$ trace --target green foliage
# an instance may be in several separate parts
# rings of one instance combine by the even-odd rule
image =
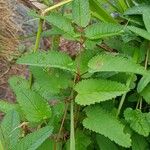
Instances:
[[[145,74],[148,72],[146,71],[145,71],[144,67],[140,66],[140,65],[135,63],[132,59],[121,56],[117,56],[116,54],[116,56],[111,54],[107,55],[109,54],[103,54],[96,56],[89,61],[89,65],[88,65],[90,69],[90,72],[99,72],[106,71],[111,72],[109,71],[113,72],[111,71],[120,72],[125,72],[141,74]]]
[[[72,59],[66,54],[62,52],[54,51],[50,51],[48,52],[39,52],[33,53],[23,56],[20,58],[19,58],[17,62],[20,64],[25,64],[33,66],[43,67],[47,67],[58,68],[67,70],[72,71],[74,71],[74,65]]]
[[[51,118],[51,109],[46,100],[37,93],[31,90],[28,82],[25,80],[19,77],[12,77],[9,82],[10,82],[10,84],[15,93],[17,98],[17,102],[18,102],[24,114],[29,121],[34,122],[39,122],[43,120],[48,119],[50,116]]]
[[[91,106],[86,109],[87,118],[83,121],[83,123],[84,127],[95,132],[103,135],[118,144],[124,147],[130,147],[131,145],[131,141],[130,136],[129,134],[124,132],[124,125],[114,116],[110,113],[109,113],[101,108],[102,107],[96,106]]]
[[[7,148],[5,149],[10,149],[19,141],[20,135],[20,129],[19,124],[20,126],[20,121],[19,114],[15,111],[9,111],[6,115],[2,121],[0,125],[0,140],[2,143],[3,145],[4,143],[3,147]]]
[[[89,24],[90,18],[90,13],[89,4],[89,0],[83,0],[85,1],[81,0],[74,0],[72,4],[72,13],[74,22],[79,26],[84,27],[85,27]]]
[[[88,79],[90,80],[83,80],[76,85],[75,89],[78,93],[75,100],[78,104],[83,105],[88,105],[93,104],[97,102],[100,102],[112,99],[125,93],[129,90],[126,86],[120,83],[114,81],[106,80]]]
[[[122,33],[123,32],[123,28],[122,26],[109,23],[97,23],[93,24],[86,28],[85,32],[85,36],[89,39],[95,40],[93,39],[98,39],[106,37],[118,35]]]
[[[150,115],[149,111],[150,97],[150,74],[149,70],[150,64],[150,49],[149,45],[150,35],[149,2],[145,0],[74,0],[68,0],[62,1],[57,4],[50,0],[41,0],[40,2],[44,4],[48,7],[40,12],[31,12],[30,15],[36,19],[39,19],[39,24],[34,51],[28,50],[16,60],[17,64],[26,65],[30,72],[25,79],[21,77],[11,77],[9,81],[11,87],[16,97],[16,103],[13,104],[0,100],[0,111],[6,113],[0,125],[0,150],[45,150],[49,149],[54,150],[124,150],[128,149],[139,150],[148,150],[150,146]]]
[[[29,150],[36,150],[48,137],[52,134],[53,128],[49,126],[45,126],[47,127],[44,127],[40,129],[39,130],[29,134],[25,137],[20,140],[14,147],[13,150],[22,150],[20,149]]]
[[[149,120],[150,116],[150,113],[143,113],[139,110],[132,110],[131,108],[127,108],[124,113],[125,118],[130,125],[131,128],[139,134],[144,136],[148,136],[150,131],[150,124]]]

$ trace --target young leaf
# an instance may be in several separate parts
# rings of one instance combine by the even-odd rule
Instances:
[[[36,150],[48,137],[52,134],[53,128],[54,127],[47,126],[45,127],[44,127],[34,132],[29,134],[25,137],[20,140],[14,147],[13,150]]]
[[[99,147],[99,149],[104,150],[110,150],[108,149],[115,150],[119,150],[118,146],[113,142],[110,140],[108,139],[110,138],[106,138],[106,137],[99,134],[96,135],[96,140]]]
[[[89,0],[90,6],[91,12],[92,10],[92,15],[97,18],[104,22],[114,23],[118,23],[117,22],[104,8],[100,5],[99,1],[95,0]]]
[[[8,149],[13,147],[16,143],[17,144],[18,141],[20,137],[20,127],[19,129],[20,121],[19,114],[15,111],[9,111],[5,116],[0,125],[0,131],[3,136],[4,140],[6,145],[3,146],[7,149],[8,147]]]
[[[85,1],[81,0],[73,0],[72,5],[72,13],[74,22],[75,22],[78,26],[85,27],[89,24],[90,18],[90,11],[89,4],[89,0],[83,0]]]
[[[125,72],[141,74],[145,74],[149,73],[143,68],[145,67],[143,67],[138,64],[137,64],[131,59],[121,56],[116,56],[109,54],[110,55],[106,54],[108,55],[104,54],[100,54],[102,55],[99,55],[95,57],[90,60],[88,65],[90,69],[90,72],[101,72],[105,71],[110,72],[114,71],[115,72]]]
[[[143,97],[148,104],[150,104],[150,84],[148,84],[140,94],[142,97],[143,95]]]
[[[71,71],[75,71],[74,66],[74,64],[71,58],[66,54],[62,52],[54,51],[51,51],[47,52],[38,52],[25,55],[18,59],[17,63],[20,64],[30,65],[32,66],[47,67],[58,68]]]
[[[12,77],[9,81],[10,84],[16,95],[17,99],[18,102],[21,107],[21,108],[27,119],[28,120],[31,122],[39,122],[46,119],[51,117],[51,109],[47,101],[37,93],[31,90],[30,87],[26,86],[28,85],[28,82],[25,80],[19,77]]]
[[[143,20],[146,28],[149,33],[150,33],[150,14],[149,16],[150,12],[150,9],[149,11],[150,7],[149,6],[149,9],[145,10],[144,9],[143,16]]]
[[[131,142],[130,135],[128,133],[124,133],[124,125],[114,116],[110,113],[109,113],[103,109],[99,106],[91,106],[87,108],[86,109],[87,118],[83,120],[83,123],[84,127],[88,129],[103,135],[116,143],[121,146],[125,147],[129,147],[131,146]]]
[[[130,125],[131,128],[139,134],[144,136],[148,136],[150,131],[150,125],[147,117],[149,117],[146,115],[150,115],[150,114],[143,113],[139,110],[132,110],[131,108],[127,108],[124,113],[125,118]]]
[[[71,21],[67,18],[61,15],[62,14],[54,13],[50,13],[49,16],[46,16],[45,19],[47,22],[55,26],[60,29],[60,30],[64,32],[64,34],[69,34],[71,36],[75,36],[76,35],[74,31],[74,29],[71,24]]]
[[[89,39],[95,40],[93,39],[98,39],[106,37],[108,37],[121,34],[122,32],[123,34],[123,27],[119,25],[108,23],[97,23],[93,24],[86,28],[85,32],[85,36]]]
[[[140,36],[148,40],[150,40],[150,33],[143,29],[137,27],[131,26],[126,27],[131,31]]]
[[[83,105],[88,105],[93,104],[97,102],[100,102],[112,99],[125,93],[129,90],[125,85],[114,81],[106,80],[98,79],[100,80],[94,79],[90,79],[88,80],[83,80],[76,85],[75,89],[78,93],[75,100],[78,104]]]

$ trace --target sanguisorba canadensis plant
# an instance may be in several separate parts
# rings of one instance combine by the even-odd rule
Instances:
[[[28,65],[31,73],[31,78],[27,80],[21,77],[12,77],[9,81],[10,85],[16,96],[17,104],[11,104],[4,101],[0,101],[0,110],[6,114],[1,123],[0,130],[0,149],[3,150],[82,150],[122,150],[126,149],[139,150],[150,150],[150,115],[149,111],[150,97],[150,74],[149,70],[150,58],[149,54],[150,46],[150,20],[149,16],[150,10],[149,2],[143,4],[139,1],[129,1],[121,0],[112,2],[107,0],[99,2],[98,0],[66,0],[44,10],[40,15],[32,12],[32,16],[39,18],[39,27],[37,33],[35,48],[17,60],[17,64]],[[80,45],[80,49],[77,55],[73,57],[59,50],[58,41],[59,37],[70,40],[75,41]],[[39,50],[39,45],[41,37],[52,37],[52,46],[51,50],[45,51]],[[42,25],[46,23],[50,29],[44,31]]]

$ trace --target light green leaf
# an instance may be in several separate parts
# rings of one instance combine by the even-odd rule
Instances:
[[[2,137],[0,137],[0,140],[3,136],[4,139],[2,140],[6,141],[3,143],[5,143],[4,147],[7,149],[7,148],[9,149],[13,147],[19,140],[20,136],[20,127],[19,129],[20,121],[19,115],[16,111],[12,110],[14,111],[9,111],[5,116],[0,125],[0,131],[2,135]]]
[[[150,33],[143,29],[137,27],[131,26],[126,27],[131,31],[140,36],[148,40],[150,40]]]
[[[75,71],[74,66],[74,64],[71,58],[66,54],[62,52],[54,51],[51,51],[47,52],[38,52],[25,55],[18,59],[17,63],[20,64],[30,65],[32,66],[47,67],[58,68],[71,71]]]
[[[119,150],[118,146],[113,142],[110,140],[108,139],[110,138],[106,138],[106,137],[99,134],[96,135],[96,140],[100,149],[101,150],[110,150],[108,149],[115,150]]]
[[[112,99],[125,93],[129,90],[125,85],[114,81],[98,79],[90,79],[88,80],[83,80],[76,85],[75,89],[78,93],[78,94],[75,99],[76,102],[81,105],[88,105],[93,104],[97,102],[100,102]]]
[[[103,135],[116,143],[121,146],[125,147],[129,147],[131,146],[131,142],[130,135],[128,133],[124,133],[124,128],[125,126],[114,116],[110,113],[109,113],[103,109],[99,106],[91,106],[87,108],[86,109],[87,118],[83,120],[83,123],[84,127],[88,129]]]
[[[130,125],[131,128],[139,134],[144,136],[148,136],[150,131],[150,123],[148,121],[147,114],[145,113],[143,113],[139,110],[132,110],[131,108],[127,108],[124,113],[125,119]]]
[[[149,33],[150,33],[150,6],[149,9],[145,10],[144,9],[143,16],[143,20],[146,28]]]
[[[150,84],[148,84],[143,90],[140,94],[142,97],[143,95],[143,97],[148,104],[150,104]]]
[[[119,34],[123,33],[123,27],[120,25],[113,24],[109,23],[97,23],[93,24],[86,28],[85,32],[85,36],[89,39],[93,39],[91,40],[98,39],[108,37],[116,35],[121,35]]]
[[[9,112],[11,110],[16,110],[18,106],[17,104],[11,103],[6,102],[8,101],[0,100],[0,111],[4,112],[5,113]]]
[[[147,86],[150,81],[150,76],[148,74],[147,76],[143,76],[139,82],[137,88],[138,93],[142,92],[146,86]]]
[[[50,13],[49,16],[46,16],[45,19],[47,22],[55,26],[60,29],[60,30],[64,32],[64,34],[67,34],[71,36],[75,36],[76,35],[74,31],[74,29],[71,24],[71,21],[67,18],[58,13]]]
[[[10,84],[16,95],[17,99],[18,102],[21,108],[27,119],[28,120],[31,122],[39,122],[46,119],[51,117],[51,109],[47,101],[37,93],[31,90],[28,84],[28,82],[20,77],[12,77],[9,81]]]
[[[149,73],[143,68],[145,67],[143,67],[138,64],[137,64],[131,59],[121,56],[115,56],[111,54],[102,54],[100,55],[99,55],[95,57],[94,57],[90,60],[88,65],[90,69],[89,71],[92,72],[103,72],[105,71],[110,72],[114,71],[115,72],[125,72],[140,74],[145,74]]]
[[[90,18],[90,11],[89,4],[89,0],[83,0],[85,1],[81,0],[73,0],[72,5],[72,13],[74,22],[75,22],[78,26],[85,27],[89,24]]]
[[[34,132],[29,134],[18,142],[16,146],[15,146],[13,150],[36,150],[48,137],[52,134],[53,128],[54,127],[47,126],[45,127],[44,127]]]

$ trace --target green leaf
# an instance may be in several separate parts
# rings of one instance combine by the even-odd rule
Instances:
[[[0,111],[4,112],[5,113],[9,112],[11,110],[16,110],[18,106],[17,104],[10,103],[6,102],[8,101],[0,100]]]
[[[149,6],[149,9],[148,10],[144,10],[143,16],[143,20],[146,28],[149,33],[150,33],[150,14],[149,16],[150,12],[150,9],[149,11],[150,7]]]
[[[51,117],[51,109],[47,101],[37,93],[31,90],[29,85],[28,82],[20,77],[12,77],[9,81],[10,84],[16,95],[17,99],[18,102],[21,108],[27,119],[28,120],[31,122],[39,122],[46,119]]]
[[[47,37],[59,35],[61,35],[65,32],[61,32],[63,31],[55,27],[53,27],[53,28],[49,30],[43,31],[41,36],[43,37]]]
[[[150,84],[148,84],[140,94],[142,97],[143,95],[143,97],[148,104],[150,104]]]
[[[67,72],[65,72],[61,70],[56,69],[52,69],[49,71],[45,71],[40,67],[32,67],[34,66],[30,67],[30,69],[33,75],[35,80],[34,81],[33,88],[45,98],[49,97],[51,95],[56,94],[60,92],[60,90],[68,88],[71,84],[71,81],[72,75]]]
[[[54,13],[50,13],[49,16],[46,16],[45,19],[47,22],[55,26],[60,29],[60,30],[64,32],[64,34],[67,34],[71,36],[75,36],[76,35],[74,31],[74,29],[71,24],[71,21],[67,18],[61,15],[62,14]]]
[[[15,144],[17,144],[18,141],[20,137],[20,127],[19,129],[20,121],[19,114],[15,111],[9,111],[5,116],[0,125],[0,131],[4,139],[3,140],[5,141],[5,145],[3,146],[7,149],[8,147],[8,149],[12,148]],[[2,138],[1,136],[0,140]]]
[[[142,136],[134,133],[131,138],[132,138],[132,150],[149,150],[150,145],[149,144],[147,140]]]
[[[125,93],[129,90],[125,85],[114,81],[98,79],[90,79],[88,80],[83,80],[76,85],[75,89],[78,93],[78,94],[75,99],[76,102],[81,105],[88,105],[93,104],[97,102],[100,102],[112,99]]]
[[[148,136],[150,131],[150,123],[148,121],[147,115],[150,115],[150,114],[143,113],[139,110],[132,110],[131,108],[127,108],[124,113],[125,119],[130,125],[131,128],[139,134],[144,136]]]
[[[150,33],[143,29],[137,27],[131,26],[126,27],[131,31],[140,36],[148,40],[150,40]]]
[[[83,0],[85,1],[81,0],[73,0],[72,5],[72,13],[74,22],[75,22],[78,26],[85,27],[89,24],[90,18],[90,11],[89,4],[89,0]]]
[[[54,127],[47,126],[45,127],[44,127],[34,132],[29,134],[25,137],[20,140],[14,148],[13,150],[36,150],[48,137],[52,134],[53,128]]]
[[[126,10],[124,14],[127,15],[132,15],[143,14],[145,10],[149,10],[150,9],[149,5],[142,5],[144,4],[132,7],[127,10]]]
[[[121,35],[119,34],[123,33],[123,27],[120,25],[113,24],[109,23],[96,23],[94,24],[93,24],[87,27],[85,31],[85,36],[90,39],[95,40],[93,39],[98,39],[106,37],[108,37],[116,35]]]
[[[90,6],[91,12],[92,10],[92,15],[97,18],[104,22],[115,23],[117,23],[117,21],[103,8],[97,0],[89,0]]]
[[[96,135],[96,140],[100,150],[110,150],[108,149],[115,150],[119,150],[118,146],[110,140],[108,139],[110,138],[107,138],[99,134]]]
[[[25,55],[18,59],[17,63],[20,64],[30,65],[32,66],[47,67],[58,68],[71,71],[75,71],[73,62],[71,58],[66,54],[62,52],[54,51],[50,51],[48,52],[37,52]]]
[[[116,143],[121,146],[125,147],[129,147],[131,146],[131,142],[130,135],[128,133],[124,133],[124,128],[125,126],[114,116],[110,113],[109,113],[103,109],[99,106],[91,106],[87,108],[86,109],[87,118],[83,120],[83,123],[84,127],[88,129],[103,135]]]
[[[150,81],[150,76],[148,74],[147,76],[143,76],[139,82],[137,88],[138,93],[142,92],[146,86],[147,86]]]
[[[103,72],[105,71],[110,72],[114,71],[115,72],[125,72],[141,74],[145,74],[149,73],[143,68],[145,67],[143,67],[138,64],[137,64],[131,59],[121,56],[115,56],[111,54],[103,54],[99,55],[95,57],[90,60],[88,65],[90,69],[89,71],[92,72]]]

